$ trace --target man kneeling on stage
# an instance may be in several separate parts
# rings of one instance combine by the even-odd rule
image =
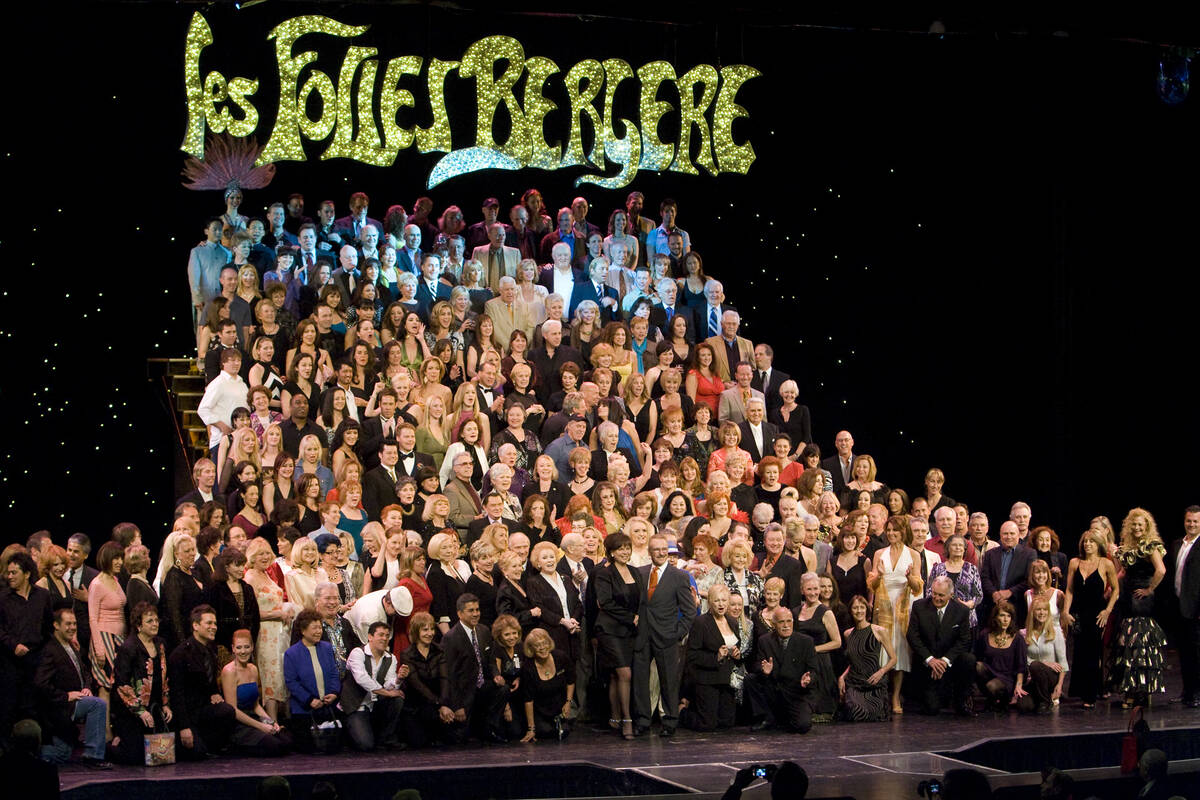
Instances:
[[[961,716],[971,716],[973,712],[970,697],[975,671],[975,657],[970,651],[971,642],[968,607],[953,599],[954,584],[947,576],[940,576],[932,582],[931,597],[914,602],[906,638],[912,651],[912,672],[921,689],[922,714],[936,715],[949,701],[953,703],[954,712]]]
[[[352,651],[347,659],[347,675],[343,681],[340,700],[342,709],[347,715],[346,721],[351,741],[357,750],[371,752],[378,743],[390,748],[396,747],[395,732],[399,721],[404,698],[399,682],[408,677],[409,668],[406,664],[397,668],[397,662],[388,647],[392,629],[388,623],[376,621],[370,624],[367,644]]]
[[[805,634],[793,632],[794,622],[792,612],[782,605],[774,613],[775,630],[758,638],[758,652],[761,657],[758,665],[759,673],[748,677],[745,684],[755,721],[750,729],[755,731],[777,726],[789,731],[804,734],[811,728],[811,709],[808,690],[816,664],[816,654],[812,638]]]

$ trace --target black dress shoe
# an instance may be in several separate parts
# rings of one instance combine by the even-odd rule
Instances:
[[[976,717],[973,700],[967,699],[955,709],[954,715],[964,717]]]
[[[109,770],[113,769],[113,764],[108,761],[102,759],[87,757],[83,757],[81,761],[83,765],[91,769],[98,770]]]
[[[774,726],[767,720],[761,720],[750,725],[750,732],[757,732],[767,730]]]
[[[659,734],[661,738],[671,738],[676,733],[674,728],[663,727]]]
[[[498,732],[494,731],[489,731],[486,737],[486,741],[498,744],[507,744],[510,740]]]
[[[646,735],[649,731],[649,727],[645,725],[635,724],[633,730],[634,736],[642,736]]]

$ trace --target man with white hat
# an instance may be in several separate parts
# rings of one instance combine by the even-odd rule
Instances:
[[[374,622],[384,622],[392,625],[396,616],[407,617],[413,613],[413,599],[408,589],[398,586],[393,588],[380,590],[363,595],[345,614],[345,618],[355,630],[360,642],[368,642],[370,625]]]

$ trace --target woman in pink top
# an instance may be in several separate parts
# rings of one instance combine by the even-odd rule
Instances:
[[[88,587],[88,611],[91,634],[91,648],[90,655],[93,676],[99,688],[100,695],[107,703],[113,683],[116,653],[124,639],[126,630],[126,596],[118,581],[117,577],[123,565],[124,551],[119,543],[110,541],[102,545],[97,556],[97,562],[100,572]]]

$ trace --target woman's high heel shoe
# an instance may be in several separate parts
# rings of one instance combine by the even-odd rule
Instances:
[[[630,741],[634,740],[635,737],[633,731],[633,723],[632,719],[621,719],[621,730],[622,736],[625,740]]]
[[[615,731],[619,731],[621,727],[621,720],[614,718],[609,718],[608,723],[610,728]]]

